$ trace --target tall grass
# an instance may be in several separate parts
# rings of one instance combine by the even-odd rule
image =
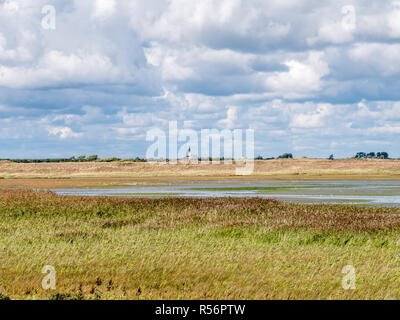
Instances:
[[[16,299],[290,299],[361,299],[400,298],[398,281],[400,274],[399,241],[400,211],[395,209],[318,205],[291,205],[268,199],[244,198],[193,199],[183,198],[154,199],[56,196],[52,192],[13,190],[0,190],[0,297]],[[45,264],[55,266],[57,273],[57,290],[47,291],[40,286],[44,275],[40,272]],[[357,289],[346,291],[341,287],[342,267],[352,264],[357,271]]]

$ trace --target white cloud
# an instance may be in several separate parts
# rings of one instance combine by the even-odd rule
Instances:
[[[356,63],[360,63],[365,64],[365,67],[369,66],[370,69],[378,71],[380,73],[384,76],[391,76],[400,73],[400,55],[399,57],[400,44],[393,44],[371,43],[356,43],[349,51],[349,55],[352,60]]]
[[[3,4],[3,9],[10,14],[16,13],[20,8],[18,1],[12,0],[6,0]]]
[[[389,33],[390,37],[395,38],[400,38],[400,2],[395,0],[392,4],[393,7],[388,14],[386,18],[387,24],[389,29]]]
[[[116,1],[114,0],[95,0],[94,3],[94,9],[92,17],[95,18],[105,19],[111,16],[115,13],[116,7]]]
[[[223,128],[227,129],[231,129],[235,128],[236,122],[238,119],[238,107],[234,106],[231,106],[227,108],[226,114],[226,118],[219,121],[218,124],[220,126]]]
[[[368,130],[368,133],[369,135],[378,133],[381,134],[400,134],[400,127],[399,125],[395,126],[389,125],[385,125],[383,126],[377,127],[373,127]]]
[[[48,127],[47,130],[50,135],[54,135],[59,137],[60,139],[77,138],[81,137],[83,134],[81,133],[77,133],[73,132],[71,128],[67,127]]]
[[[34,87],[41,87],[59,85],[63,85],[91,83],[111,83],[127,77],[118,71],[113,65],[109,58],[98,54],[88,54],[84,52],[79,52],[67,55],[59,51],[50,51],[39,61],[38,65],[30,67],[22,67],[18,66],[14,67],[0,66],[0,86],[13,88]]]
[[[283,97],[291,99],[292,98],[297,98],[309,96],[314,91],[321,90],[323,84],[322,77],[328,75],[330,71],[327,63],[323,59],[323,54],[320,52],[311,52],[306,61],[302,62],[295,60],[289,60],[284,63],[290,70],[286,72],[277,72],[273,75],[268,77],[266,81],[267,85],[270,89],[280,93]]]
[[[300,128],[315,128],[324,127],[326,118],[333,114],[333,106],[326,104],[321,104],[317,106],[315,111],[310,113],[304,113],[294,114],[290,124],[291,127]]]
[[[399,124],[400,45],[394,41],[400,37],[400,5],[389,0],[367,5],[365,1],[353,0],[357,16],[356,29],[342,27],[342,3],[337,1],[281,0],[266,1],[254,0],[191,1],[181,0],[131,0],[53,1],[57,14],[57,29],[50,32],[41,28],[41,9],[48,1],[7,0],[0,2],[0,123],[3,139],[28,139],[42,147],[60,138],[59,145],[76,143],[75,148],[87,148],[91,146],[118,152],[124,148],[113,143],[134,140],[140,150],[144,133],[151,127],[167,128],[169,120],[176,120],[182,126],[198,129],[214,126],[226,128],[252,127],[256,129],[258,151],[268,147],[272,154],[282,149],[319,150],[326,148],[353,148],[367,141],[391,141],[395,150]]]
[[[291,24],[278,16],[273,18],[269,16],[271,12],[283,9],[269,2],[234,0],[226,0],[216,1],[212,0],[196,1],[174,0],[168,1],[156,1],[139,2],[132,1],[127,8],[131,16],[130,25],[141,34],[142,39],[149,41],[156,41],[179,44],[185,43],[190,44],[213,44],[217,47],[221,45],[217,39],[226,42],[223,36],[227,39],[231,37],[238,39],[247,39],[266,41],[271,40],[275,41],[288,35],[291,29]],[[228,43],[226,47],[230,47]]]
[[[309,45],[313,45],[319,42],[326,43],[339,44],[343,43],[352,42],[354,38],[353,36],[354,30],[352,29],[344,29],[341,22],[332,22],[332,23],[321,26],[316,37],[311,37],[306,40]]]

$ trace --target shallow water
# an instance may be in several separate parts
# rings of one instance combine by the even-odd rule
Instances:
[[[195,197],[262,197],[279,199],[284,201],[298,203],[308,203],[350,204],[367,205],[400,207],[400,180],[284,180],[231,180],[227,179],[218,181],[192,181],[188,180],[184,182],[171,180],[166,182],[163,180],[164,185],[144,186],[131,185],[124,187],[96,188],[75,188],[51,189],[58,194],[67,195],[143,197],[165,197],[172,196]]]

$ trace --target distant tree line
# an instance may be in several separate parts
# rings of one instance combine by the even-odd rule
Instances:
[[[150,160],[143,158],[137,157],[135,158],[123,159],[115,157],[105,158],[99,158],[98,155],[91,155],[89,156],[82,156],[66,158],[57,158],[35,159],[0,159],[1,160],[6,160],[17,163],[49,163],[72,162],[147,162]],[[360,159],[389,159],[389,154],[386,152],[372,152],[368,153],[364,152],[358,152],[353,158]],[[285,153],[277,157],[264,157],[260,155],[254,158],[256,160],[262,160],[285,159],[293,159],[293,153]],[[228,159],[223,157],[216,159],[210,157],[206,159],[198,158],[198,161],[202,161],[207,160],[211,161],[216,160],[234,160],[232,159]],[[169,162],[169,159],[154,159],[153,161],[165,161]],[[328,159],[330,160],[334,160],[334,156],[335,155],[331,154]]]
[[[121,159],[116,157],[108,158],[99,158],[98,155],[92,155],[90,156],[81,156],[75,157],[75,156],[68,158],[57,158],[35,159],[2,159],[17,163],[51,163],[72,162],[146,162],[147,160],[143,158],[138,157],[130,159]]]
[[[376,152],[378,153],[372,152],[368,153],[362,152],[358,152],[355,156],[355,158],[360,159],[389,159],[389,154],[386,152]]]
[[[261,156],[260,155],[255,158],[255,160],[265,160],[282,159],[293,159],[293,157],[292,153],[285,153],[281,155],[276,158],[272,157],[265,158]]]
[[[358,152],[354,157],[354,158],[359,159],[389,159],[389,154],[386,152],[368,152],[370,153],[362,152]],[[293,155],[290,153],[285,153],[275,158],[274,157],[266,158],[261,156],[257,156],[254,160],[263,160],[284,159],[293,159]],[[328,160],[334,160],[335,158],[333,154],[331,154],[328,158]]]

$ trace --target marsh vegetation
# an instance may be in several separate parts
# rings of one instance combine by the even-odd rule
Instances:
[[[16,299],[312,299],[371,299],[400,298],[400,256],[400,210],[391,208],[365,208],[341,205],[297,205],[261,198],[170,198],[158,199],[58,196],[50,192],[16,189],[0,191],[0,297]],[[44,291],[40,285],[44,275],[40,272],[44,265],[53,265],[57,271],[57,287],[55,291]],[[353,264],[357,273],[356,290],[344,290],[341,285],[342,267]]]

